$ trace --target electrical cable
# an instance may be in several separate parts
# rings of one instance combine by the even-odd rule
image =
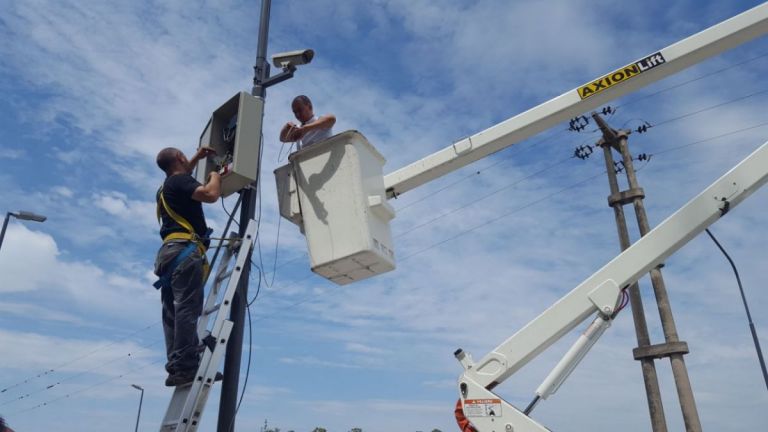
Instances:
[[[765,362],[759,342],[759,340],[749,309],[739,274],[734,262],[709,229],[707,228],[705,231],[724,255],[730,264],[734,272],[737,282],[741,297],[746,313],[751,333],[757,354],[762,373],[767,390],[768,388],[768,373]]]
[[[226,236],[230,226],[232,222],[238,223],[234,219],[234,215],[238,208],[241,203],[242,195],[238,193],[238,198],[234,206],[231,214],[227,213],[229,217],[222,234],[224,239],[228,238]],[[220,240],[213,257],[209,265],[210,269],[214,268],[219,252],[223,243],[223,240]],[[221,201],[222,203],[222,207],[224,206],[224,202],[222,197]],[[207,277],[203,284],[207,283]],[[226,208],[224,208],[225,214],[226,212]]]
[[[479,228],[511,214],[536,204],[557,194],[591,180],[605,173],[604,172],[573,184],[555,192],[543,198],[522,206],[491,220],[475,226],[452,237],[445,239],[426,248],[415,252],[401,258],[400,261],[405,261],[414,256],[422,253],[428,250],[439,246],[458,237],[473,231]],[[762,126],[768,125],[768,122],[758,125],[733,131],[710,138],[681,146],[677,147],[679,148],[722,137],[746,130]],[[319,292],[318,294],[311,296],[300,301],[291,304],[281,309],[286,309],[298,306],[312,300],[320,295],[325,294],[324,292]],[[253,321],[259,321],[267,318],[273,314],[263,316],[254,320],[250,316],[250,309],[248,309],[249,319],[249,335],[252,330],[251,326]],[[297,284],[314,276],[312,273],[306,277],[290,285]],[[158,323],[153,324],[126,337],[126,338],[149,328],[157,324]],[[243,388],[238,405],[238,410],[243,397],[246,388]],[[93,353],[93,352],[69,362],[59,367],[66,365]],[[46,403],[31,409],[34,409],[49,404],[53,401],[49,401]],[[256,296],[259,296],[261,284],[259,283]],[[259,280],[262,279],[261,269],[257,266],[257,268],[260,272]],[[255,301],[256,297],[252,301],[248,303],[248,307]],[[119,340],[102,348],[99,348],[102,349],[120,341]],[[105,383],[118,378],[118,377],[102,382]],[[664,150],[666,151],[670,151],[676,148]],[[293,260],[300,258],[299,256]],[[248,372],[246,372],[246,376],[248,376]],[[70,395],[65,396],[69,397]]]
[[[233,216],[236,212],[238,206],[242,198],[242,194],[238,194],[238,198],[237,203],[233,209],[231,213],[226,209],[224,201],[224,197],[221,197],[221,205],[223,210],[230,220],[233,220]],[[239,227],[239,222],[235,221],[234,220],[235,224]],[[226,229],[223,234],[226,235]]]
[[[238,413],[247,387],[251,364],[252,342],[252,322],[251,318],[250,307],[258,297],[260,292],[262,279],[262,272],[260,267],[255,266],[259,272],[258,284],[256,293],[250,302],[245,297],[242,292],[238,290],[238,294],[246,305],[246,309],[249,325],[249,346],[246,372],[241,393],[229,426],[227,431],[232,431]],[[258,215],[257,227],[254,241],[258,241],[260,246],[260,241],[259,236],[262,213],[261,186],[261,164],[258,164],[256,179],[258,180],[257,185],[257,197],[259,206]],[[263,147],[261,145],[259,159],[261,160],[263,153]],[[254,266],[251,255],[249,256],[250,266]],[[263,131],[260,139],[263,144]]]
[[[401,258],[400,260],[404,261],[407,259],[460,237],[499,220],[537,204],[565,191],[581,185],[598,177],[606,173],[604,170],[599,173],[588,178],[584,179],[560,189],[539,199],[532,201],[514,209],[474,226],[473,227],[425,248],[412,253]]]
[[[608,114],[612,116],[621,108],[635,103],[639,101],[692,83],[743,65],[768,56],[768,52],[729,66],[700,76],[640,97],[615,107]],[[491,168],[503,162],[499,161],[462,178],[432,193],[430,196],[417,200],[397,209],[398,213],[409,207],[430,197],[472,177],[481,173],[481,171]],[[534,145],[544,142],[554,137],[554,136],[533,144]],[[596,132],[599,130],[596,129],[590,132]],[[674,120],[669,120],[669,122]],[[508,155],[505,159],[509,157]]]
[[[60,369],[92,355],[99,351],[106,349],[137,334],[147,330],[152,327],[162,322],[161,321],[157,321],[136,331],[135,331],[124,337],[97,348],[83,355],[70,360],[48,370],[31,377],[25,379],[12,385],[10,385],[0,390],[0,393],[4,393],[8,390],[20,386],[38,378],[54,373]]]
[[[241,393],[229,426],[227,429],[229,431],[233,430],[234,424],[247,386],[247,382],[250,370],[250,359],[252,348],[252,339],[250,323],[250,312],[248,300],[240,290],[236,290],[238,295],[245,304],[247,313],[249,320],[249,354],[245,380]],[[256,176],[256,196],[259,206],[256,230],[253,242],[260,242],[259,236],[260,232],[261,216],[262,207],[261,204],[261,163],[258,162]],[[244,266],[253,267],[252,252],[248,254],[247,262]],[[263,156],[263,144],[259,150],[259,161],[261,161]],[[257,290],[257,295],[260,290],[261,282],[261,272],[259,268],[259,284]],[[264,142],[262,131],[260,143]],[[253,188],[253,182],[248,187]]]
[[[676,147],[657,152],[656,155],[689,146],[724,137],[748,130],[764,126],[768,126],[767,122],[756,125],[739,129],[715,136]],[[453,237],[449,238],[406,256],[399,259],[400,262],[405,261],[412,256],[419,254],[431,249],[480,227],[480,225],[465,232],[460,233]],[[571,188],[597,177],[605,172],[604,170],[602,173],[571,185],[559,191],[549,195],[537,201],[525,205],[511,212],[522,210],[569,188]],[[303,300],[291,304],[280,310],[296,307],[318,297],[321,293]],[[311,274],[308,276],[288,285],[289,286],[294,286],[310,278],[315,275]],[[509,214],[508,213],[484,224],[486,224],[494,221]],[[257,321],[273,315],[268,315],[261,318],[256,318]],[[263,297],[271,295],[267,293],[261,296]],[[647,161],[643,168],[648,165]],[[298,257],[293,260],[300,258]]]
[[[132,358],[132,355],[136,352],[130,352],[125,355],[121,355],[98,365],[90,369],[83,371],[62,379],[53,384],[47,385],[45,388],[25,394],[14,399],[8,400],[0,404],[0,406],[3,406],[23,400],[33,395],[48,391],[65,382],[79,377],[97,370],[108,365],[127,358]],[[141,349],[145,349],[158,344],[162,341],[159,340],[149,344],[139,347]]]
[[[106,380],[98,382],[92,385],[51,400],[45,402],[32,407],[15,412],[12,414],[19,414],[27,412],[50,405],[58,401],[94,388],[100,386],[118,379],[155,364],[164,361],[164,359],[160,359],[155,361],[154,361],[133,369],[116,377],[112,377]]]
[[[277,162],[279,163],[281,160],[282,156],[282,152],[284,147],[286,143],[284,141],[281,145],[278,155]],[[286,155],[290,155],[294,145],[295,145],[295,142],[291,142],[287,152]]]
[[[512,160],[512,156],[517,156],[528,151],[541,144],[552,140],[564,132],[566,130],[561,130],[551,136],[542,139],[533,143],[527,147],[512,147],[515,148],[520,148],[521,150],[515,152],[511,152],[503,157],[499,160],[477,170],[459,179],[432,192],[428,195],[422,198],[409,203],[396,209],[397,213],[401,213],[406,209],[418,203],[433,197],[439,193],[446,190],[483,172]]]
[[[514,186],[524,181],[549,170],[563,163],[572,159],[574,157],[569,157],[569,158],[561,160],[540,170],[521,178],[490,193],[447,212],[437,216],[425,222],[412,227],[409,229],[397,235],[395,238],[399,238],[415,230],[432,223],[444,217],[457,212],[477,203]]]
[[[160,320],[150,325],[102,347],[100,347],[82,356],[78,357],[56,367],[41,373],[33,377],[29,378],[0,390],[1,394],[11,389],[27,383],[32,380],[38,378],[48,375],[59,369],[91,355],[99,351],[107,348],[121,341],[131,337],[160,323]],[[226,233],[231,223],[234,219],[234,215],[241,202],[241,196],[239,196],[231,214],[226,209],[222,200],[222,206],[229,217],[228,221],[225,227],[224,232]],[[215,264],[216,260],[223,243],[230,240],[223,237],[218,239],[219,243],[210,264],[212,268]],[[62,381],[68,380],[94,370],[116,361],[116,358],[94,368],[63,380]],[[0,404],[1,406],[11,402],[23,399],[32,394],[40,393],[38,391]],[[60,381],[40,391],[48,390],[59,384]],[[155,341],[152,345],[159,343]],[[132,355],[129,352],[128,356]]]
[[[682,149],[691,146],[718,139],[721,138],[732,135],[749,130],[755,129],[761,127],[768,126],[768,122],[764,122],[755,125],[742,128],[711,137],[689,143],[678,146],[667,148],[656,152],[655,154],[658,155]]]
[[[723,72],[728,70],[768,56],[768,52],[732,65],[700,76],[671,86],[637,98],[617,106],[617,110],[620,107],[625,107],[640,101],[657,95],[692,83],[700,80]]]
[[[710,110],[729,104],[739,101],[762,94],[768,92],[768,89],[764,89],[753,93],[720,103],[692,112],[673,118],[654,124],[653,123],[653,127],[657,127],[661,125],[665,124],[679,120]]]
[[[260,292],[262,276],[261,275],[261,269],[257,267],[260,274],[256,293],[250,302],[246,300],[246,308],[249,327],[249,347],[247,361],[246,372],[243,384],[243,389],[236,407],[235,414],[228,429],[231,432],[234,421],[234,419],[238,413],[244,397],[245,390],[248,384],[252,358],[252,321],[250,307],[255,302],[258,297]]]
[[[0,390],[1,393],[26,383],[31,380],[53,373],[57,369],[63,367],[83,358],[87,357],[101,350],[113,345],[153,326],[157,325],[159,321],[122,338],[88,353],[80,357],[76,358],[53,369],[46,371]],[[639,101],[702,79],[761,58],[767,56],[767,53],[725,68],[658,91],[633,100],[619,106],[623,107]],[[716,136],[675,147],[669,148],[655,153],[660,154],[680,149],[689,146],[720,138],[737,133],[756,128],[768,125],[768,121],[754,126],[739,129]],[[442,191],[449,188],[478,174],[483,170],[487,170],[504,162],[506,160],[498,161],[439,190],[434,192],[428,197],[410,203],[397,210],[401,211]],[[758,94],[764,93],[768,90],[763,90],[736,99],[706,108],[656,124],[655,126],[668,123],[697,114],[701,112],[754,96]],[[425,249],[416,252],[401,259],[403,261],[406,259],[458,237],[466,233],[465,232],[458,235],[442,241]],[[272,278],[272,283],[274,283],[275,271],[276,269],[296,260],[302,258],[305,253],[282,264],[278,267],[276,264],[277,256],[275,258],[275,263]],[[228,213],[222,199],[222,206],[230,218],[233,219],[229,212]],[[486,224],[482,224],[469,230],[468,232],[478,228]],[[533,144],[535,145],[555,137],[549,138]],[[529,204],[532,205],[542,200],[540,200]],[[307,279],[313,275],[309,275],[309,277],[302,279],[302,281]],[[234,208],[232,214],[234,214],[237,208]],[[260,270],[260,279],[263,274]],[[278,160],[282,156],[279,153]],[[521,210],[527,206],[517,209]],[[217,256],[214,255],[214,262]],[[517,151],[515,154],[522,153]]]
[[[605,174],[604,170],[599,173],[579,181],[534,201],[525,204],[510,211],[461,232],[453,236],[433,244],[425,248],[412,253],[399,259],[400,262],[404,262],[416,255],[420,254],[478,229],[482,227],[530,207],[548,199],[558,194],[583,184]],[[320,296],[325,294],[324,290],[287,306],[279,309],[271,313],[255,319],[253,321],[260,321],[271,317],[284,310],[292,308],[308,302]],[[310,274],[305,278],[295,283],[298,283],[315,275]]]

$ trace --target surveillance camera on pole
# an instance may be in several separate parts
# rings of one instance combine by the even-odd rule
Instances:
[[[314,51],[311,49],[304,49],[302,50],[298,50],[279,53],[272,56],[273,65],[280,68],[284,71],[293,70],[298,66],[310,63],[314,56]]]

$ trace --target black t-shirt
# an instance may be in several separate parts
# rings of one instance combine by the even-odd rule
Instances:
[[[162,189],[164,198],[167,205],[176,213],[188,221],[199,236],[204,237],[207,231],[207,227],[202,208],[202,202],[192,199],[192,194],[201,184],[188,174],[178,174],[166,178]],[[156,198],[159,207],[162,221],[160,232],[161,237],[165,238],[168,234],[178,232],[189,232],[172,219],[165,210],[160,201],[159,190]]]

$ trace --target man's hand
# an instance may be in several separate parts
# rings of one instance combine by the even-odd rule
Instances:
[[[301,129],[301,127],[291,122],[287,122],[282,128],[280,134],[280,140],[283,142],[289,142],[296,141],[302,137],[303,133],[299,132]]]
[[[203,147],[198,148],[196,153],[195,156],[198,160],[210,156],[208,155],[216,154],[216,152],[213,148],[205,146],[201,146]]]
[[[299,140],[305,135],[306,131],[304,127],[302,126],[295,126],[294,128],[289,131],[288,135],[290,139],[290,141],[297,141]]]
[[[187,171],[191,173],[194,169],[194,168],[200,160],[205,158],[212,154],[216,154],[216,152],[213,148],[204,146],[199,148],[198,148],[192,159],[188,161]]]

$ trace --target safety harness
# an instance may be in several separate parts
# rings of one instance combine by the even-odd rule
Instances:
[[[210,269],[206,254],[207,249],[202,239],[197,234],[189,221],[171,209],[164,198],[163,191],[162,185],[158,191],[159,201],[156,209],[158,221],[162,226],[161,210],[161,206],[172,220],[188,232],[174,232],[169,234],[163,238],[163,244],[176,240],[184,240],[189,241],[188,246],[179,253],[166,270],[153,285],[157,289],[164,287],[170,287],[173,273],[178,266],[197,249],[203,258],[203,280],[206,280]],[[213,230],[209,227],[206,233],[206,237],[210,236]]]

